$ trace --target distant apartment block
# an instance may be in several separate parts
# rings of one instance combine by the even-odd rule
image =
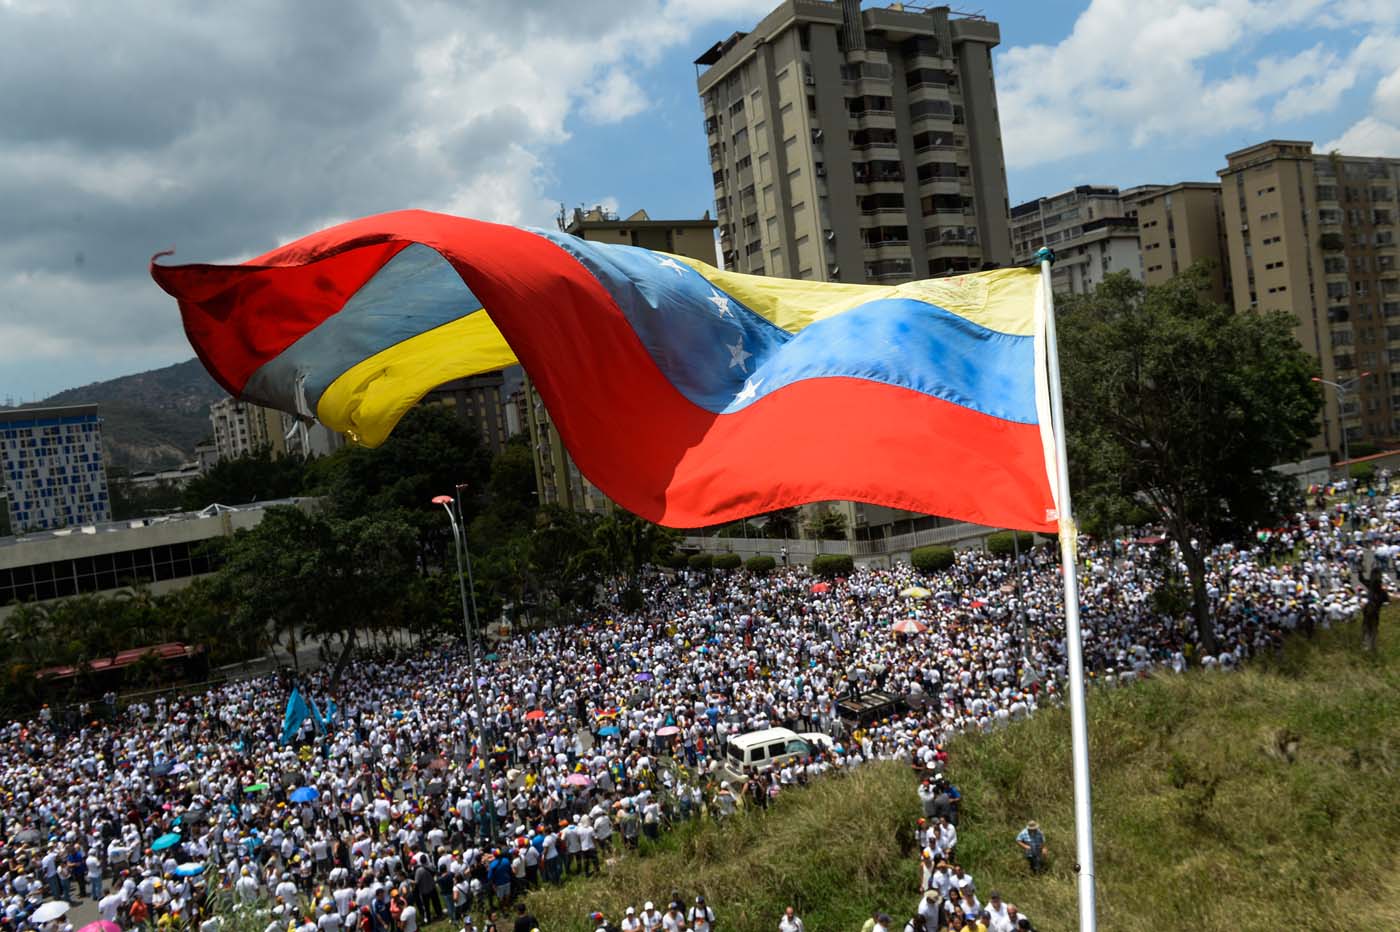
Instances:
[[[110,504],[102,447],[101,422],[96,404],[0,411],[0,467],[3,471],[11,531],[15,533],[93,524],[110,518]]]
[[[1150,189],[1136,199],[1137,218],[1142,257],[1144,283],[1157,286],[1201,261],[1207,261],[1212,268],[1210,295],[1214,300],[1227,304],[1232,303],[1227,244],[1221,200],[1221,184],[1213,182],[1184,182]]]
[[[1056,293],[1088,294],[1111,273],[1125,271],[1138,281],[1143,279],[1136,200],[1155,191],[1157,186],[1144,186],[1123,191],[1113,186],[1082,185],[1055,195],[1019,204],[1011,210],[1012,250],[1016,264],[1031,263],[1040,248],[1048,247],[1056,254],[1051,277]]]
[[[1327,391],[1320,447],[1340,452],[1343,429],[1349,442],[1392,442],[1400,433],[1400,231],[1397,198],[1400,187],[1400,159],[1314,153],[1310,141],[1270,140],[1226,155],[1227,167],[1218,172],[1235,309],[1282,310],[1296,317],[1299,342],[1318,359],[1323,377],[1334,382],[1358,381],[1343,406],[1336,392]]]
[[[506,441],[513,433],[508,423],[506,400],[504,396],[505,375],[500,370],[454,380],[434,389],[425,396],[422,403],[443,405],[454,411],[478,437],[484,449],[494,456],[503,450]]]
[[[742,272],[834,282],[895,283],[1010,263],[1006,180],[990,50],[999,43],[999,27],[983,17],[955,14],[948,7],[901,4],[861,10],[859,0],[786,0],[752,29],[716,43],[695,60],[725,267]]]
[[[344,445],[344,436],[317,422],[308,424],[292,415],[228,396],[210,405],[210,418],[213,431],[213,444],[216,461],[245,457],[265,447],[273,456],[296,455],[304,457],[326,455]],[[207,452],[199,454],[203,463]]]

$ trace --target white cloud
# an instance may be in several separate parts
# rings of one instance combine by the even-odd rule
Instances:
[[[1130,142],[1134,147],[1243,129],[1266,130],[1272,121],[1297,119],[1329,111],[1368,72],[1381,66],[1383,42],[1372,35],[1342,54],[1322,42],[1290,55],[1250,59],[1252,45],[1272,34],[1305,26],[1312,31],[1381,25],[1400,18],[1400,3],[1333,3],[1322,0],[1157,0],[1094,0],[1077,19],[1070,35],[1058,44],[1009,47],[998,58],[998,85],[1002,128],[1008,166],[1022,168]]]
[[[518,224],[551,225],[558,207],[550,167],[576,128],[631,119],[651,106],[646,69],[713,42],[726,20],[757,21],[775,0],[540,0],[508,4],[482,0],[248,0],[237,7],[204,5],[171,13],[162,0],[91,6],[67,0],[0,0],[0,87],[25,87],[25,93],[0,95],[0,196],[8,235],[0,239],[0,390],[30,392],[32,373],[72,372],[82,381],[85,361],[170,350],[170,362],[187,353],[174,309],[145,276],[149,254],[176,245],[180,262],[251,256],[337,220],[403,207],[423,207]]]
[[[585,117],[597,123],[605,124],[618,122],[645,110],[649,103],[643,91],[631,77],[620,69],[612,68],[593,84],[591,94],[585,99],[582,111]]]
[[[1359,68],[1380,65],[1384,70],[1371,96],[1370,112],[1355,122],[1338,137],[1320,146],[1321,151],[1338,151],[1344,154],[1368,156],[1400,156],[1400,63],[1400,36],[1392,34],[1368,37],[1358,48],[1353,58]]]

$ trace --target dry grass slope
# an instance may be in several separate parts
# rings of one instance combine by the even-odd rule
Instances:
[[[1400,929],[1400,887],[1395,839],[1400,838],[1400,613],[1398,609],[1385,618],[1379,657],[1361,655],[1355,625],[1292,643],[1284,656],[1238,673],[1164,676],[1130,689],[1094,692],[1090,704],[1101,928],[1118,932],[1353,928]],[[625,906],[665,900],[674,888],[688,901],[705,892],[725,932],[772,932],[784,906],[794,902],[810,930],[857,930],[872,907],[884,908],[901,928],[916,903],[910,822],[919,815],[909,771],[893,764],[874,766],[787,796],[768,816],[742,816],[729,825],[688,826],[638,855],[623,856],[598,878],[535,894],[529,903],[544,930],[588,932],[587,913],[602,908],[616,922]],[[1045,930],[1077,928],[1068,719],[1062,710],[1050,710],[993,736],[966,736],[953,742],[953,775],[968,799],[961,828],[962,856],[984,893],[997,887]],[[1051,870],[1030,878],[1012,841],[1028,817],[1040,820],[1052,847]]]

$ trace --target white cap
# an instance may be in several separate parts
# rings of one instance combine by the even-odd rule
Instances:
[[[653,910],[655,909],[653,901],[646,901],[644,905],[644,910]]]

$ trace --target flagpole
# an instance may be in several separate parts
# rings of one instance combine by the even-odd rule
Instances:
[[[1076,848],[1079,901],[1079,927],[1082,932],[1097,932],[1092,814],[1085,689],[1077,575],[1077,530],[1074,524],[1070,493],[1060,370],[1056,330],[1051,269],[1055,254],[1046,247],[1037,252],[1046,310],[1045,319],[1047,367],[1055,450],[1058,522],[1064,595],[1064,605],[1069,683],[1068,692],[1071,727]]]

